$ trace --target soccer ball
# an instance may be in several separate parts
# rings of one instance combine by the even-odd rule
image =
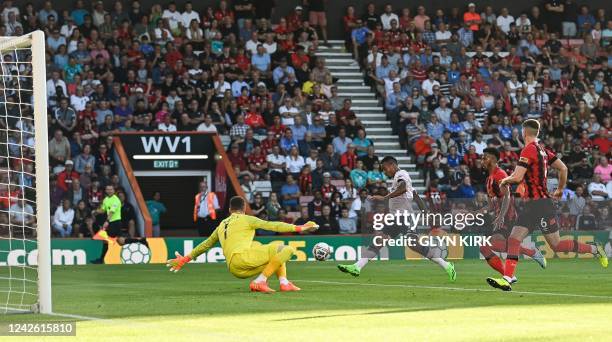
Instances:
[[[151,253],[149,249],[146,245],[139,243],[131,243],[122,246],[121,255],[121,262],[124,264],[140,264],[149,263],[151,257]]]
[[[445,243],[436,241],[429,246],[429,250],[427,254],[428,259],[429,258],[439,258],[446,259],[448,255],[448,247]]]
[[[326,243],[322,242],[318,242],[313,248],[312,253],[315,259],[319,261],[323,261],[327,260],[330,256],[332,251],[330,246]]]

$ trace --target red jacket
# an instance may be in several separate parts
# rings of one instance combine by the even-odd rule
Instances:
[[[59,187],[65,191],[69,191],[68,190],[73,179],[78,179],[80,178],[79,174],[75,171],[71,171],[70,174],[65,170],[58,174],[57,183],[58,187]]]

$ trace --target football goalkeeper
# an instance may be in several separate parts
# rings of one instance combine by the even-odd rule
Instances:
[[[216,242],[220,242],[230,273],[239,278],[247,278],[258,275],[250,284],[250,291],[268,293],[276,292],[268,286],[267,279],[275,273],[280,281],[280,291],[297,291],[301,289],[288,281],[286,271],[286,263],[295,253],[294,247],[276,244],[258,245],[252,245],[256,229],[263,229],[278,232],[291,232],[314,231],[319,227],[312,221],[300,226],[281,222],[269,222],[245,214],[245,202],[243,198],[236,196],[230,199],[230,216],[223,220],[212,233],[210,237],[198,245],[189,255],[183,256],[176,252],[176,258],[168,260],[167,265],[171,271],[177,272],[187,263],[213,247]]]

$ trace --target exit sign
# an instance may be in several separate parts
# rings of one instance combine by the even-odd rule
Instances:
[[[179,161],[177,160],[155,160],[154,163],[154,168],[157,169],[175,169],[179,168]]]

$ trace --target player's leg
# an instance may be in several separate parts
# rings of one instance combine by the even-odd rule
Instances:
[[[446,272],[448,276],[450,281],[456,281],[456,273],[454,265],[451,261],[450,263],[440,256],[436,256],[430,255],[430,247],[422,244],[419,237],[416,233],[409,233],[408,236],[409,240],[414,242],[408,246],[410,249],[418,253],[429,260],[438,265]]]
[[[514,276],[515,269],[518,262],[518,257],[519,257],[521,241],[529,234],[529,229],[522,226],[515,226],[512,231],[507,241],[508,245],[507,251],[507,255],[504,267],[503,277],[499,278],[494,278],[490,277],[486,279],[488,284],[493,287],[501,289],[505,291],[510,291]]]
[[[597,257],[600,263],[603,267],[607,267],[608,263],[608,259],[606,254],[602,246],[596,243],[590,244],[583,243],[575,240],[561,240],[560,238],[559,231],[555,231],[544,235],[545,239],[553,251],[558,252],[572,252],[581,254],[585,254],[590,253]]]
[[[560,237],[558,224],[556,218],[556,209],[552,200],[547,199],[547,200],[537,202],[543,217],[540,220],[540,229],[550,247],[556,252],[573,252],[581,254],[585,254],[590,253],[597,257],[600,263],[604,268],[608,266],[608,258],[602,246],[595,243],[593,244],[587,244],[572,240],[561,240]]]
[[[491,246],[484,245],[480,247],[480,252],[484,257],[489,266],[498,272],[502,275],[504,274],[504,267],[503,262],[500,257],[495,254],[494,251],[501,252],[506,252],[506,239],[500,234],[493,234],[491,237]],[[503,246],[503,248],[499,248]]]
[[[252,248],[247,252],[247,258],[254,259],[250,261],[257,265],[253,269],[252,273],[259,271],[259,275],[250,284],[251,291],[260,292],[275,292],[267,286],[267,279],[274,274],[278,275],[281,286],[281,291],[299,291],[300,289],[294,285],[287,279],[286,272],[286,262],[290,260],[295,253],[295,248],[283,245],[265,245]],[[265,259],[265,264],[260,262]]]
[[[546,268],[547,264],[546,258],[542,254],[538,249],[534,248],[530,248],[525,246],[521,243],[519,255],[523,255],[528,256],[538,263],[542,268]],[[507,236],[500,234],[496,234],[502,237],[500,239],[492,240],[490,248],[493,252],[503,253],[507,252]],[[510,227],[514,226],[511,223]]]

